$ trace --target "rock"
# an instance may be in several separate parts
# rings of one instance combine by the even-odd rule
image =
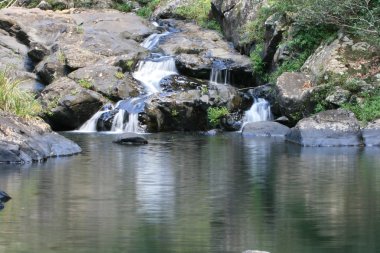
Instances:
[[[7,202],[12,198],[5,192],[0,190],[0,202],[4,202],[3,203]]]
[[[75,143],[56,133],[52,132],[49,126],[41,120],[36,118],[21,118],[4,112],[0,112],[0,163],[26,163],[42,161],[50,157],[64,156],[75,154],[81,152],[81,148]]]
[[[162,79],[160,82],[160,87],[161,87],[163,91],[167,92],[180,91],[185,91],[193,89],[198,89],[202,90],[202,86],[204,90],[205,89],[209,89],[207,88],[208,84],[207,81],[192,78],[180,75],[172,75]]]
[[[218,32],[201,28],[193,23],[175,20],[177,21],[169,20],[172,24],[182,32],[174,33],[166,38],[160,45],[165,54],[171,55],[175,55],[176,65],[181,74],[202,79],[209,79],[211,71],[215,63],[219,65],[223,64],[223,69],[227,69],[229,73],[229,84],[240,87],[246,87],[254,84],[254,80],[252,73],[251,63],[249,58],[238,53],[226,42]]]
[[[374,121],[367,124],[367,126],[362,129],[362,132],[364,143],[367,146],[380,146],[380,119],[378,119]]]
[[[314,88],[309,76],[302,73],[296,73],[284,72],[277,80],[276,86],[277,92],[277,99],[280,111],[284,116],[288,117],[290,121],[294,123],[303,117],[310,115],[311,112],[313,112],[313,105],[310,101],[311,95]]]
[[[180,19],[184,19],[186,18],[178,14],[175,10],[178,8],[186,6],[192,3],[191,1],[187,0],[169,0],[171,1],[167,1],[160,3],[160,4],[153,13],[151,18],[154,20],[161,19],[167,19],[171,18]]]
[[[233,113],[235,114],[229,114],[225,116],[220,119],[220,125],[223,130],[228,131],[238,131],[241,129],[242,125],[241,119],[241,115],[237,113]]]
[[[339,106],[343,105],[343,104],[348,102],[351,96],[351,95],[350,91],[345,90],[339,87],[336,87],[332,94],[326,97],[326,101],[332,104]]]
[[[57,79],[66,75],[67,69],[65,65],[65,61],[61,52],[59,51],[60,52],[56,52],[46,59],[42,60],[35,68],[35,70],[37,74],[40,78],[46,85],[50,84]]]
[[[130,97],[135,97],[139,95],[142,91],[140,86],[137,81],[132,78],[131,74],[121,72],[122,70],[117,67],[113,66],[105,65],[95,65],[81,68],[69,74],[69,78],[73,79],[79,84],[84,81],[88,82],[93,90],[112,100],[117,101]]]
[[[52,7],[49,3],[45,1],[41,1],[36,7],[42,10],[51,10],[52,8]]]
[[[98,111],[100,107],[109,101],[102,96],[94,91],[86,89],[82,87],[74,81],[68,78],[63,77],[46,87],[41,94],[40,100],[44,107],[45,112],[43,118],[51,125],[54,130],[73,130],[78,128],[94,114]]]
[[[355,116],[352,112],[342,109],[330,110],[322,112],[310,117],[305,118],[298,122],[296,126],[287,134],[286,139],[292,142],[297,143],[303,146],[358,146],[363,145],[361,132],[359,123]]]
[[[50,54],[50,51],[43,45],[39,43],[35,42],[31,42],[30,45],[29,51],[28,52],[28,56],[32,58],[35,61],[39,62],[44,59],[44,57]]]
[[[211,2],[212,12],[213,14],[221,25],[224,33],[227,39],[233,42],[234,46],[240,51],[248,55],[251,48],[252,41],[244,42],[244,34],[241,33],[242,28],[249,22],[254,20],[257,16],[258,11],[262,6],[267,4],[266,0],[262,1],[242,0],[212,0]]]
[[[271,253],[266,251],[252,250],[247,250],[242,252],[243,253]]]
[[[288,132],[289,134],[290,128],[281,124],[277,122],[265,121],[261,121],[259,122],[254,122],[248,123],[243,126],[242,133],[243,136],[265,137],[285,137],[285,136]]]
[[[137,145],[143,145],[148,144],[148,141],[143,137],[139,135],[131,133],[127,133],[113,141],[114,143],[126,145],[130,144]]]
[[[242,99],[236,88],[228,85],[216,85],[214,86],[209,86],[208,90],[204,93],[200,90],[192,90],[171,94],[164,96],[155,95],[150,97],[146,102],[145,110],[141,118],[142,123],[147,126],[147,132],[168,131],[204,131],[209,128],[208,124],[207,109],[210,107],[219,107],[223,106],[227,107],[230,112],[235,112],[241,107]]]
[[[264,84],[266,85],[261,85],[254,88],[248,90],[248,95],[249,93],[251,97],[256,98],[263,98],[268,101],[271,106],[271,110],[274,115],[279,116],[281,115],[281,111],[278,102],[277,98],[278,96],[278,90],[275,85],[269,84]],[[252,101],[251,105],[253,103],[253,99]]]

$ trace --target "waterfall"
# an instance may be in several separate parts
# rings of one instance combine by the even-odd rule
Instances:
[[[150,50],[154,49],[159,42],[161,38],[162,38],[170,34],[170,32],[164,32],[166,33],[158,34],[156,33],[152,34],[143,41],[140,45],[145,48],[149,50]]]
[[[80,127],[78,131],[81,132],[96,132],[97,130],[97,123],[99,119],[102,115],[104,113],[109,111],[111,110],[101,110],[96,113],[87,121]]]
[[[212,66],[210,78],[209,83],[212,84],[216,85],[217,84],[222,84],[226,85],[229,84],[229,70],[228,70],[226,65],[223,61],[217,60],[218,61],[214,61]]]
[[[126,111],[121,109],[119,109],[118,113],[115,115],[112,124],[111,131],[114,132],[123,132],[124,130],[124,123],[125,115]]]
[[[244,124],[252,122],[264,121],[268,121],[273,120],[273,117],[271,111],[269,102],[262,98],[255,98],[252,107],[247,111],[246,112],[243,119]]]
[[[156,59],[152,59],[141,61],[137,71],[133,73],[133,77],[137,80],[141,82],[147,90],[148,94],[157,93],[161,91],[160,85],[159,84],[162,78],[170,75],[174,75],[178,74],[176,67],[174,57],[163,56]]]

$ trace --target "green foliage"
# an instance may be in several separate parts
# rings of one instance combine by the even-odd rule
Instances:
[[[126,12],[127,13],[132,11],[133,7],[134,6],[130,3],[117,3],[112,7],[115,7],[113,8],[122,12]]]
[[[58,50],[57,54],[57,58],[58,60],[61,64],[65,64],[66,58],[62,50]]]
[[[263,76],[266,76],[265,69],[265,64],[263,60],[262,56],[264,49],[264,43],[260,43],[256,45],[255,49],[251,52],[250,57],[251,60],[254,73],[262,79],[267,79]]]
[[[208,119],[212,127],[216,127],[219,125],[219,121],[221,117],[228,115],[229,113],[228,109],[225,107],[211,107],[207,109]]]
[[[86,89],[91,89],[93,86],[91,82],[89,80],[85,79],[80,79],[78,82],[78,84],[82,87]]]
[[[179,113],[176,109],[172,109],[171,111],[171,115],[172,117],[176,117],[180,114]]]
[[[115,77],[118,79],[123,79],[125,77],[124,73],[123,73],[119,71],[115,73]]]
[[[10,112],[22,117],[31,116],[35,116],[39,114],[42,110],[40,103],[36,100],[33,94],[27,92],[20,89],[19,86],[20,81],[8,79],[7,71],[1,70],[0,73],[0,109],[5,111]]]
[[[371,94],[367,94],[364,98],[364,101],[361,103],[355,102],[357,103],[348,103],[343,106],[345,108],[353,112],[360,121],[368,122],[380,118],[380,90],[378,89],[377,91]]]
[[[199,88],[201,88],[201,94],[204,95],[208,93],[209,92],[208,87],[207,85],[203,85]]]
[[[140,4],[144,5],[144,6],[137,10],[137,15],[138,15],[145,18],[149,18],[152,14],[153,12],[160,2],[160,0],[146,0],[142,1],[138,1]]]

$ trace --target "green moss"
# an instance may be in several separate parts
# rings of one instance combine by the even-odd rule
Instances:
[[[91,89],[93,86],[91,82],[89,81],[91,80],[85,79],[80,79],[78,82],[78,84],[82,87],[86,89]]]
[[[147,0],[143,1],[137,1],[144,6],[137,10],[137,15],[138,15],[145,18],[149,18],[152,14],[156,7],[159,5],[160,1],[161,0]]]
[[[374,120],[380,118],[380,88],[377,88],[371,92],[363,94],[360,94],[363,96],[359,98],[363,101],[359,102],[357,101],[353,103],[348,103],[342,106],[345,108],[353,112],[359,120],[365,122],[369,122]]]
[[[118,79],[123,79],[125,77],[124,73],[123,73],[119,71],[115,73],[115,77]]]
[[[122,12],[126,12],[127,13],[132,11],[133,7],[134,6],[130,3],[118,3],[114,4],[113,8]]]
[[[41,104],[35,99],[34,95],[28,92],[24,91],[19,88],[20,81],[16,80],[11,80],[8,76],[7,70],[0,70],[0,109],[23,117],[30,116],[35,116],[39,114],[42,110]]]

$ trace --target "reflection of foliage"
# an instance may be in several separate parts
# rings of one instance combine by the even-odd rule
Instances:
[[[31,93],[24,91],[19,88],[20,81],[15,80],[11,80],[8,78],[7,71],[2,70],[0,73],[0,109],[9,112],[13,113],[20,116],[34,116],[38,114],[43,110],[40,104]]]
[[[229,113],[228,109],[225,107],[211,107],[207,109],[208,119],[212,127],[217,127],[219,124],[219,120],[224,116],[228,115]]]

